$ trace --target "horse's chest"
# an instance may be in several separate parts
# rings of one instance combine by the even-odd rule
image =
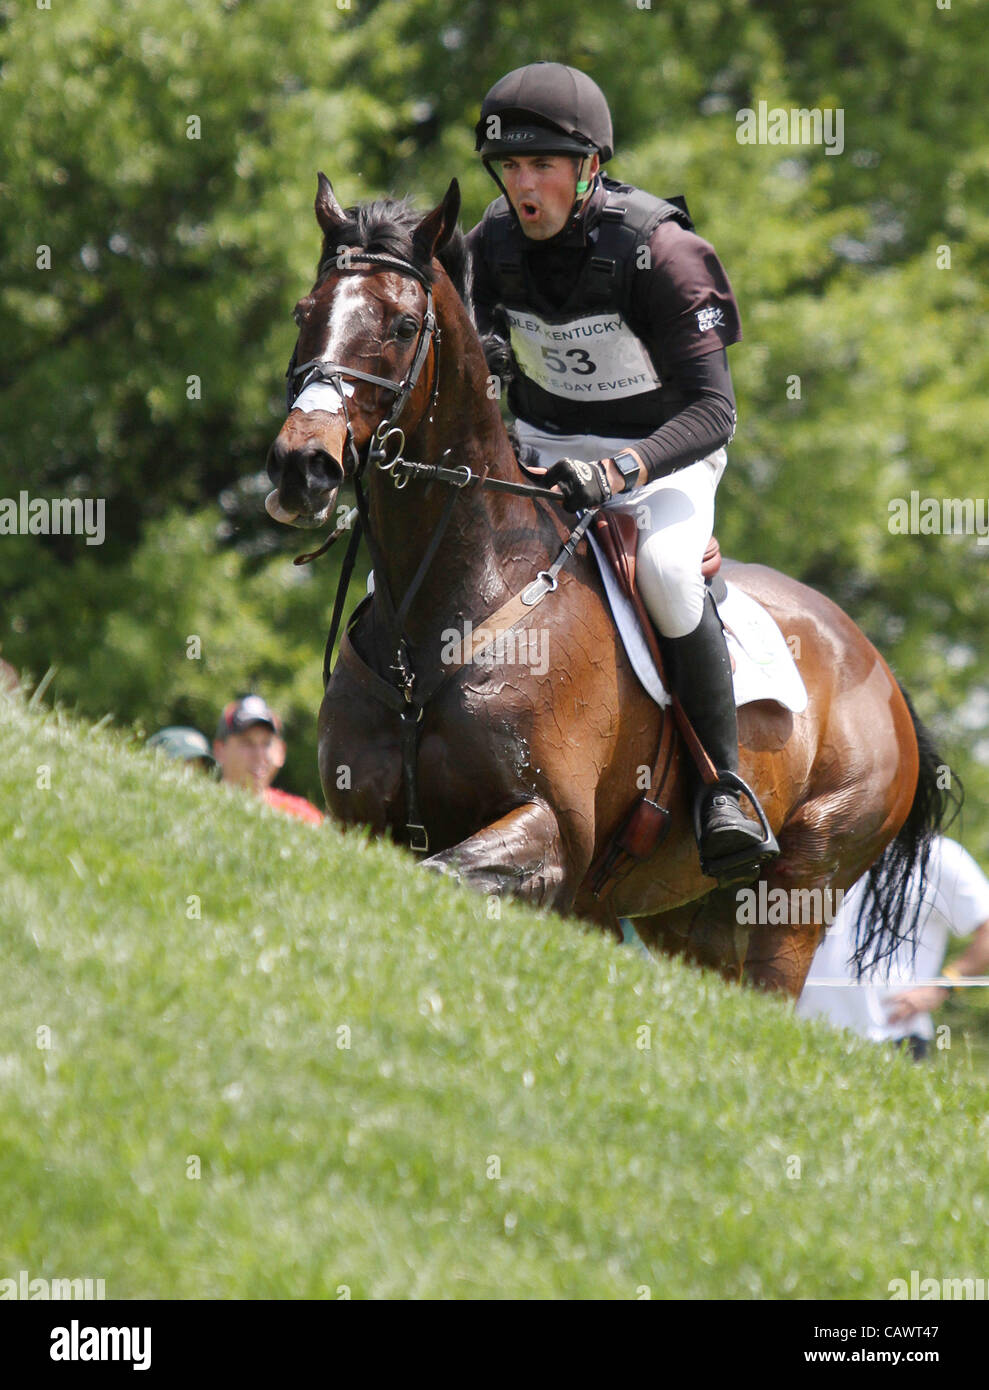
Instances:
[[[514,722],[485,708],[443,703],[428,711],[418,730],[414,758],[416,786],[422,814],[430,825],[456,830],[456,839],[462,838],[468,822],[482,824],[506,804],[533,794],[534,775],[528,739]],[[405,825],[406,799],[403,759],[406,755],[399,722],[393,713],[366,702],[361,707],[358,721],[352,705],[329,723],[320,742],[320,765],[327,802],[333,814],[344,821],[368,823],[380,829]]]

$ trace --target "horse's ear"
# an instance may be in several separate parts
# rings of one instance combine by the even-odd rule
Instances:
[[[453,178],[440,205],[427,214],[415,229],[412,239],[416,255],[426,265],[430,264],[434,256],[438,254],[448,242],[456,229],[460,208],[461,198],[458,180]]]
[[[315,202],[315,213],[320,226],[325,235],[329,235],[341,224],[347,220],[346,215],[336,199],[330,181],[323,172],[318,172],[318,187]]]

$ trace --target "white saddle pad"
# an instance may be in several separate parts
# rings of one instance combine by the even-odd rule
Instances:
[[[760,604],[728,581],[727,596],[717,607],[726,631],[727,645],[734,664],[733,680],[736,706],[767,699],[775,701],[794,713],[801,713],[808,704],[807,692],[790,650],[776,622]],[[587,538],[596,557],[614,618],[635,673],[648,694],[664,709],[670,704],[670,698],[661,681],[644,636],[638,616],[623,592],[595,537],[588,532]]]

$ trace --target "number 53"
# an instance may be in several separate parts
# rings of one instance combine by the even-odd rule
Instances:
[[[577,360],[578,365],[568,364],[562,360],[562,356],[556,349],[542,346],[541,351],[544,360],[551,370],[563,374],[570,370],[579,375],[588,375],[596,372],[596,365],[589,357],[585,350],[578,348],[569,349],[563,355]]]

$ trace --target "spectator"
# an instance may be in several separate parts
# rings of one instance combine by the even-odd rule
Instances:
[[[927,1056],[934,1031],[931,1013],[942,1006],[952,987],[927,983],[936,978],[959,979],[989,972],[989,881],[967,851],[950,838],[938,837],[932,845],[926,888],[918,921],[916,958],[907,944],[858,980],[850,961],[855,948],[855,925],[866,882],[861,878],[848,893],[817,951],[796,1009],[801,1017],[824,1017],[837,1027],[847,1028],[876,1041],[891,1041],[908,1046],[916,1059]],[[941,969],[949,934],[973,938],[967,949],[952,965]],[[916,884],[911,884],[908,914],[916,901]]]
[[[287,748],[281,734],[281,721],[259,695],[248,694],[229,703],[221,714],[213,747],[216,760],[220,767],[222,780],[248,788],[264,798],[273,807],[311,822],[320,823],[323,818],[319,810],[305,799],[272,787],[271,783],[284,764]]]
[[[216,766],[216,762],[211,751],[208,739],[196,729],[184,726],[170,726],[160,730],[149,739],[147,744],[148,748],[159,748],[169,756],[193,765],[207,772],[212,772]]]

